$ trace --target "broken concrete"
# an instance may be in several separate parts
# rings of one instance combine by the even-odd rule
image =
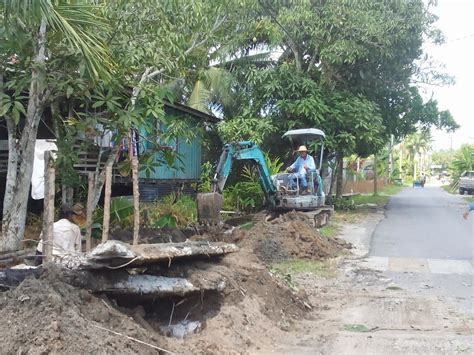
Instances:
[[[200,284],[194,284],[184,278],[158,276],[152,275],[130,275],[126,273],[113,272],[106,275],[97,275],[89,274],[85,286],[94,293],[103,292],[114,296],[123,295],[135,295],[144,298],[154,298],[183,297],[193,293],[207,291],[223,291],[226,286],[225,280],[221,279]]]
[[[111,240],[96,247],[91,253],[87,254],[83,257],[76,258],[74,263],[68,259],[64,260],[63,264],[71,268],[78,269],[102,269],[107,268],[111,269],[125,267],[131,267],[147,265],[159,263],[170,263],[174,260],[186,258],[208,258],[216,256],[221,256],[238,251],[240,249],[234,244],[219,242],[195,241],[189,241],[181,243],[169,243],[149,244],[131,245],[119,241]]]

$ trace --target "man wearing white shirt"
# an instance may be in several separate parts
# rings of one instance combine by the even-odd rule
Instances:
[[[314,158],[310,155],[308,153],[307,147],[303,145],[298,148],[299,157],[296,160],[287,170],[290,172],[294,172],[297,176],[300,182],[300,186],[303,193],[307,193],[308,189],[307,174],[312,171],[316,171],[316,167],[315,165]]]
[[[53,238],[52,242],[53,246],[53,257],[57,258],[69,254],[81,253],[81,234],[79,226],[74,223],[74,211],[68,206],[63,206],[60,212],[60,218],[53,226]],[[41,263],[43,254],[43,243],[41,239],[37,247],[36,256],[38,256],[36,264]]]

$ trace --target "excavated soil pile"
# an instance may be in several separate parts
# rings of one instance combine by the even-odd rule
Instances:
[[[199,270],[203,270],[221,275],[227,280],[228,286],[223,293],[221,303],[218,310],[214,309],[205,316],[205,329],[201,332],[188,337],[184,342],[173,339],[168,339],[168,346],[176,352],[184,354],[247,354],[258,350],[262,343],[273,342],[275,334],[284,336],[285,332],[293,328],[295,323],[304,318],[310,317],[310,312],[315,306],[310,304],[304,291],[295,292],[282,282],[271,275],[267,269],[251,250],[242,249],[238,252],[223,257],[219,264],[197,263],[190,267],[185,265],[175,266],[172,272],[177,275],[188,276],[190,280],[199,276]],[[183,318],[179,315],[175,315],[176,320]],[[209,300],[205,294],[203,301]],[[179,307],[186,307],[187,302]],[[190,315],[189,319],[196,319]]]
[[[88,353],[153,354],[159,354],[158,350],[100,328],[105,328],[141,340],[159,347],[166,347],[164,341],[158,338],[156,334],[150,334],[131,319],[113,308],[103,299],[95,297],[87,291],[75,288],[62,281],[62,273],[59,268],[51,266],[45,269],[40,279],[28,278],[13,290],[0,294],[0,333],[2,337],[0,344],[0,354],[44,354],[51,353],[84,354]]]
[[[166,265],[156,265],[139,271],[171,277],[183,277],[196,284],[206,279],[223,279],[226,285],[223,291],[217,293],[202,292],[191,297],[150,300],[107,299],[69,285],[62,271],[57,267],[47,266],[39,279],[28,278],[16,288],[0,294],[0,334],[4,335],[0,347],[0,354],[84,353],[157,354],[158,350],[130,339],[129,337],[178,353],[209,354],[228,354],[253,352],[270,345],[291,330],[296,322],[311,315],[310,311],[318,306],[309,304],[303,291],[295,292],[268,271],[263,262],[270,263],[293,257],[319,259],[334,257],[350,246],[337,238],[325,238],[320,235],[306,215],[292,212],[281,216],[270,222],[264,222],[264,215],[254,218],[252,224],[231,229],[228,225],[219,230],[209,228],[191,239],[236,242],[241,250],[213,260],[194,259],[175,261]],[[190,335],[183,340],[165,337],[158,332],[160,326],[186,321],[201,321],[201,332]]]
[[[258,257],[266,263],[271,263],[280,261],[291,258],[304,258],[320,260],[336,257],[352,246],[341,239],[333,237],[324,237],[312,226],[312,222],[308,216],[303,213],[293,211],[282,215],[273,221],[267,222],[256,222],[253,228],[244,232],[244,236],[241,237],[243,246],[250,245]]]
[[[282,215],[270,222],[266,222],[263,215],[255,215],[250,229],[244,228],[237,228],[233,230],[220,231],[216,229],[203,230],[202,235],[194,237],[194,239],[218,241],[223,241],[237,243],[242,249],[251,251],[262,261],[268,264],[292,258],[303,258],[321,260],[336,257],[346,250],[351,248],[351,245],[343,240],[335,237],[324,237],[313,227],[311,218],[303,213],[293,211]]]

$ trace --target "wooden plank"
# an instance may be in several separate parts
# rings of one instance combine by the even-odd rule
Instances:
[[[107,241],[109,236],[110,213],[111,197],[112,174],[112,167],[107,165],[105,176],[104,209],[103,223],[102,242],[103,243]]]
[[[44,158],[45,167],[44,174],[44,203],[43,224],[42,235],[43,247],[42,252],[46,262],[51,262],[53,253],[53,233],[55,206],[54,207],[55,193],[55,170],[53,166],[52,156],[50,151],[44,151]]]
[[[88,193],[87,197],[86,216],[86,251],[90,251],[92,244],[91,246],[92,240],[91,242],[92,234],[92,221],[93,213],[92,206],[93,202],[94,186],[94,173],[90,172],[89,171],[88,178]]]
[[[139,193],[138,170],[138,159],[135,155],[132,158],[132,178],[133,194],[134,214],[133,237],[133,244],[136,245],[139,243],[139,228],[140,218],[139,203],[139,199],[140,193]]]
[[[30,249],[25,249],[13,252],[1,253],[0,256],[0,260],[7,259],[29,255],[33,255],[35,251],[35,249]]]

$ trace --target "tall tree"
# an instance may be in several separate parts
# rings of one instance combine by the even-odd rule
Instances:
[[[8,131],[9,156],[7,178],[3,207],[2,234],[0,241],[0,251],[8,251],[18,249],[24,234],[28,196],[31,181],[35,144],[38,126],[47,105],[54,101],[60,89],[58,83],[65,80],[71,69],[93,81],[100,78],[108,80],[111,66],[106,47],[96,34],[97,28],[106,26],[100,14],[100,8],[86,1],[64,1],[38,0],[34,1],[4,0],[0,2],[0,54],[2,58],[0,72],[0,92],[1,96],[0,115],[5,119]],[[72,68],[67,66],[73,63]]]

